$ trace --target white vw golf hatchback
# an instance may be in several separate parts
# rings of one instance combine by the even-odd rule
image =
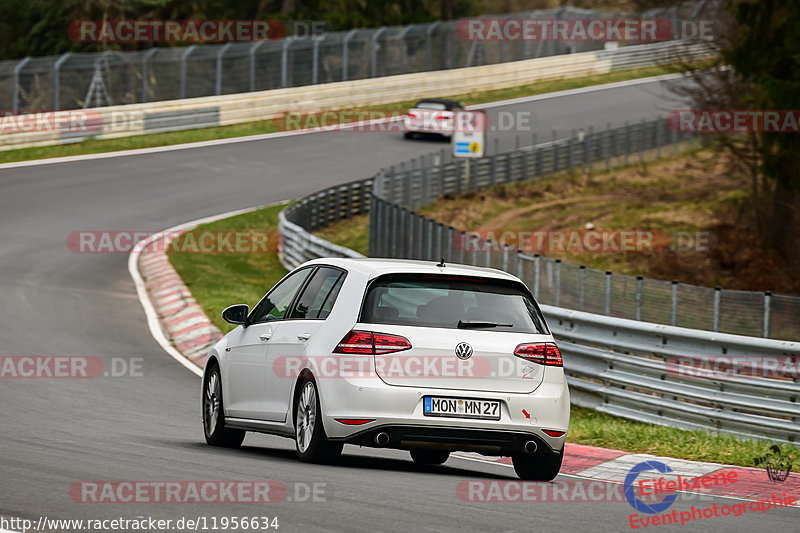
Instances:
[[[523,479],[551,480],[559,473],[569,421],[569,394],[559,350],[532,295],[518,278],[497,270],[430,262],[371,259],[324,259],[307,262],[288,274],[251,310],[244,304],[226,308],[222,317],[237,326],[211,349],[204,370],[202,402],[205,437],[210,445],[238,447],[248,430],[293,438],[301,461],[324,462],[337,458],[345,444],[409,450],[415,462],[441,465],[452,451],[470,451],[493,456],[511,456],[516,473]]]

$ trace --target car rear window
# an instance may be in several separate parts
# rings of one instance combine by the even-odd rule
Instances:
[[[423,101],[416,104],[415,108],[419,109],[436,110],[445,110],[448,108],[445,104],[437,102],[427,102]]]
[[[548,334],[547,329],[539,309],[527,290],[520,283],[504,280],[443,275],[393,274],[378,277],[369,285],[361,313],[361,322],[367,323],[447,328],[463,328],[512,332]]]

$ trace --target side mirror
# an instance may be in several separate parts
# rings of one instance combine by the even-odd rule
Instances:
[[[240,325],[244,324],[249,312],[249,307],[245,304],[239,304],[230,306],[223,310],[222,317],[226,322],[233,324]]]

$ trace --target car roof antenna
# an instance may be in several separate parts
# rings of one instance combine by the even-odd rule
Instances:
[[[442,268],[446,267],[443,256],[441,260],[436,266]]]

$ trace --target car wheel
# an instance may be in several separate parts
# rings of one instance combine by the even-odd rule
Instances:
[[[562,463],[563,455],[563,449],[557,453],[527,454],[516,454],[512,456],[513,465],[516,473],[522,480],[543,481],[549,481],[555,478],[558,474]]]
[[[405,132],[404,134],[404,138],[407,139],[413,139],[414,137],[414,133],[412,132]]]
[[[299,459],[304,462],[317,463],[326,463],[335,460],[341,453],[344,444],[329,441],[325,433],[321,417],[321,404],[314,379],[306,379],[302,384],[295,408],[295,435],[296,449]]]
[[[236,448],[240,446],[245,436],[245,431],[225,427],[225,419],[224,415],[221,378],[221,374],[218,366],[214,365],[206,374],[202,400],[204,435],[208,445],[232,448]]]
[[[427,450],[411,450],[410,453],[411,457],[415,463],[427,465],[440,465],[447,461],[451,452],[447,451]]]

